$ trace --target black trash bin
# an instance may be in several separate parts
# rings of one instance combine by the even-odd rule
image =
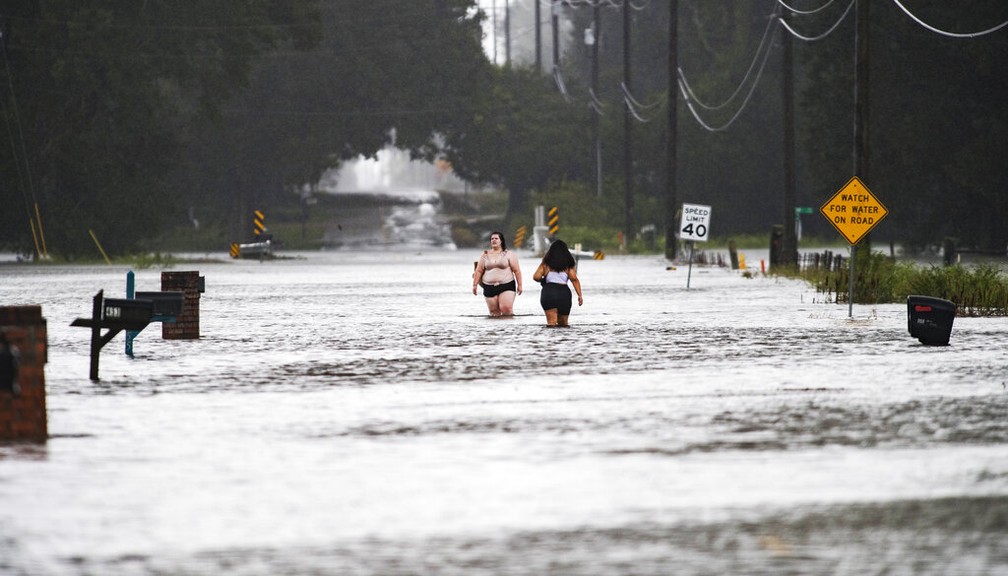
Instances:
[[[926,345],[945,346],[949,343],[956,307],[954,303],[948,300],[927,296],[911,295],[907,297],[908,315],[908,326],[910,335]]]

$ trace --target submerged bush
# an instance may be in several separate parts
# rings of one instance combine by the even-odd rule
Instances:
[[[939,267],[934,265],[921,266],[905,262],[898,262],[881,254],[875,253],[863,257],[859,255],[855,260],[854,303],[886,303],[905,302],[908,295],[924,295],[946,299],[955,303],[957,316],[1008,316],[1008,276],[997,266],[990,264],[980,264],[968,267],[959,265]],[[828,297],[826,301],[849,302],[849,266],[843,266],[838,269],[805,269],[783,273],[804,279]]]

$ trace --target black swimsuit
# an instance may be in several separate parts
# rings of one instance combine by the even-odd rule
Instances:
[[[481,282],[480,284],[483,289],[483,293],[484,297],[489,298],[497,296],[502,293],[508,291],[512,291],[516,292],[516,280],[512,280],[504,284],[490,285]]]

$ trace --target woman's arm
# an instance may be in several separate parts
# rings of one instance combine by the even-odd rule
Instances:
[[[575,268],[571,268],[567,270],[568,277],[572,284],[578,297],[578,304],[579,306],[583,305],[583,300],[581,286],[580,282],[577,276]]]
[[[548,272],[548,269],[545,262],[541,262],[538,266],[536,270],[533,275],[533,280],[536,282],[542,282]]]
[[[515,276],[517,293],[518,295],[522,294],[522,276],[520,267],[517,256],[512,252],[509,251],[509,262],[514,275]]]
[[[481,255],[475,267],[473,275],[473,279],[472,292],[475,296],[477,293],[477,287],[479,284],[485,270],[484,261],[485,254]]]

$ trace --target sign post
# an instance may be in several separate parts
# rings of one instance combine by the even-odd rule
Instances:
[[[813,209],[810,207],[795,207],[795,235],[796,239],[800,241],[802,236],[802,227],[801,216],[811,214],[813,213]]]
[[[820,212],[850,244],[849,294],[849,317],[852,317],[855,248],[856,244],[876,226],[888,214],[888,210],[881,203],[861,181],[855,176],[820,207]]]
[[[709,230],[711,211],[711,207],[704,205],[687,204],[683,204],[680,227],[680,238],[690,242],[690,254],[687,284],[687,291],[690,286],[691,273],[695,242],[699,241],[706,242],[709,236]]]

